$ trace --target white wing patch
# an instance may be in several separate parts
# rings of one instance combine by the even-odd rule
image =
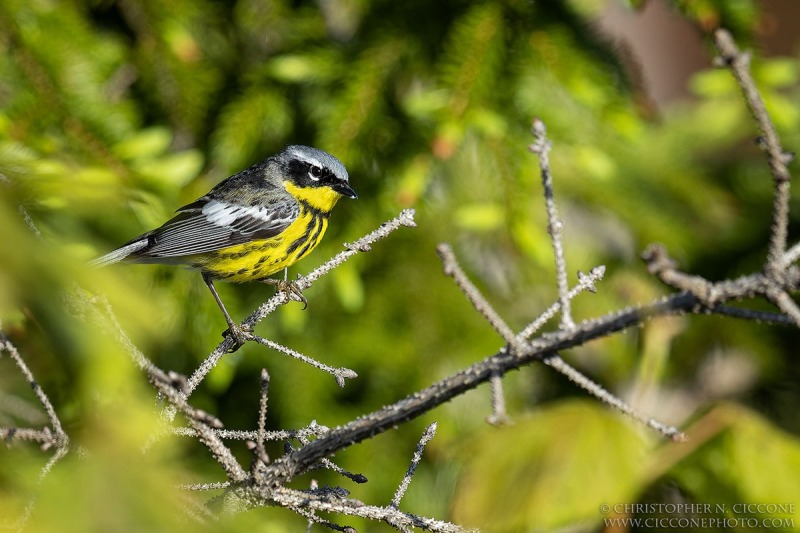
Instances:
[[[299,216],[300,206],[291,198],[262,206],[243,206],[205,197],[179,210],[179,214],[159,228],[143,235],[120,248],[96,260],[98,266],[126,259],[141,262],[174,262],[174,258],[179,258],[223,249],[235,245],[272,237],[286,229]]]
[[[280,223],[280,220],[276,220],[275,212],[263,206],[246,206],[234,205],[224,202],[216,200],[211,200],[202,208],[202,212],[208,222],[219,226],[228,227],[233,225],[237,220],[242,221],[242,219],[256,219],[250,221],[262,225],[265,223]]]

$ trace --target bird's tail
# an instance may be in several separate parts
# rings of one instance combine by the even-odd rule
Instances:
[[[91,261],[90,264],[93,266],[102,267],[122,261],[134,254],[140,251],[148,246],[148,238],[142,238],[131,242],[98,258]]]

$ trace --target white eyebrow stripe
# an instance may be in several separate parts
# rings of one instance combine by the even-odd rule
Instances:
[[[304,162],[311,164],[320,168],[326,168],[324,164],[321,161],[305,152],[303,152],[296,150],[291,150],[291,154],[297,159]]]
[[[205,216],[208,222],[220,226],[230,226],[235,221],[243,217],[250,217],[264,222],[268,222],[274,219],[268,208],[261,206],[239,206],[230,204],[216,200],[212,200],[202,208],[202,212]]]

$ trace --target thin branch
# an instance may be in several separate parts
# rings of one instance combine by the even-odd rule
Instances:
[[[267,441],[284,441],[292,439],[308,439],[310,436],[316,438],[324,435],[331,430],[327,427],[318,424],[313,420],[307,427],[296,430],[288,430],[264,431],[264,439]],[[258,431],[233,430],[223,429],[211,429],[220,439],[239,440],[237,441],[255,440],[259,438]],[[172,433],[179,436],[196,437],[198,434],[194,429],[185,427],[176,427],[171,429]]]
[[[312,466],[309,470],[325,469],[330,470],[359,484],[368,483],[368,479],[362,474],[350,472],[341,467],[328,458],[321,458],[318,464]],[[297,438],[303,446],[310,442],[309,437],[304,435]],[[285,452],[289,453],[295,449],[288,441],[285,445]]]
[[[258,473],[261,467],[269,462],[269,458],[266,452],[265,446],[266,434],[266,425],[268,401],[268,396],[270,379],[269,374],[265,368],[262,368],[260,379],[260,391],[259,414],[257,428],[257,439],[255,442],[255,458],[253,464],[253,472]]]
[[[519,353],[526,338],[525,331],[515,336],[499,315],[471,282],[460,267],[450,247],[441,243],[436,249],[444,264],[445,272],[453,278],[471,303],[506,340],[514,353]],[[638,414],[622,400],[617,398],[572,367],[561,361],[561,365],[555,366],[559,371],[567,375],[574,382],[604,402],[630,415],[636,419],[645,422],[654,429],[660,430],[666,426],[654,420]],[[489,423],[499,423],[507,421],[502,390],[502,373],[498,372],[490,376],[493,412],[489,419]],[[605,267],[600,267],[588,276],[581,276],[579,280],[579,290],[565,292],[558,305],[563,307],[563,299],[570,300],[572,292],[576,293],[585,290],[594,290],[594,279],[602,275]],[[562,319],[563,329],[571,329],[575,327],[574,322],[568,328]],[[671,437],[677,430],[670,428],[675,431],[664,434]]]
[[[578,284],[568,292],[567,298],[571,300],[584,291],[596,292],[595,283],[601,280],[605,273],[605,266],[599,265],[591,270],[588,275],[579,271],[578,276]],[[561,309],[561,303],[560,301],[553,304],[520,332],[518,336],[519,340],[524,340],[528,339],[532,336]]]
[[[796,326],[797,324],[795,320],[784,314],[766,311],[754,310],[723,305],[717,305],[707,310],[710,313],[745,320],[778,325]]]
[[[0,428],[0,438],[7,442],[17,439],[38,442],[43,452],[55,447],[55,451],[40,471],[38,478],[40,484],[50,472],[55,464],[65,457],[70,449],[70,439],[64,431],[59,418],[49,398],[35,379],[32,372],[25,362],[12,342],[6,338],[4,334],[0,331],[0,355],[4,352],[8,353],[22,375],[31,387],[44,410],[50,425],[40,430],[25,428]],[[22,531],[30,518],[36,503],[36,497],[32,496],[27,502],[25,508],[14,524],[0,523],[0,528],[7,527]],[[38,231],[30,221],[32,229]],[[27,214],[21,207],[23,213]]]
[[[46,414],[53,432],[52,438],[48,444],[60,448],[67,448],[69,445],[69,438],[64,431],[59,418],[51,402],[46,394],[35,379],[31,371],[24,361],[14,345],[7,339],[0,334],[0,352],[7,352],[25,379],[31,387],[44,410]],[[44,448],[46,443],[42,442]]]
[[[568,378],[574,383],[608,405],[629,416],[639,422],[678,442],[686,441],[686,437],[681,431],[674,427],[662,423],[637,411],[631,406],[585,376],[563,360],[557,353],[544,359],[544,363]]]
[[[245,337],[253,340],[258,343],[290,356],[306,363],[329,374],[333,375],[339,387],[345,387],[345,379],[353,379],[358,377],[357,373],[350,369],[344,367],[338,368],[332,367],[318,361],[280,344],[270,340],[251,334],[245,334]]]
[[[723,29],[718,29],[713,33],[714,43],[719,53],[721,63],[728,67],[742,90],[746,103],[760,130],[762,145],[767,153],[769,167],[775,183],[775,192],[773,210],[772,229],[767,260],[767,271],[775,273],[785,268],[784,255],[786,250],[791,177],[787,165],[791,158],[782,147],[778,136],[760,93],[752,77],[750,70],[750,53],[741,53],[729,32]]]
[[[685,273],[679,270],[676,262],[668,254],[665,248],[658,244],[652,244],[645,249],[641,255],[647,265],[648,271],[665,284],[682,291],[690,292],[696,296],[708,307],[712,306],[724,297],[714,283],[699,276]]]
[[[46,450],[55,445],[55,438],[53,432],[47,427],[40,429],[27,428],[5,427],[0,427],[0,440],[4,441],[8,443],[14,440],[26,441],[39,443],[42,449]]]
[[[343,533],[357,533],[355,529],[349,526],[343,526],[324,519],[318,516],[315,511],[306,509],[301,507],[295,507],[290,509],[297,514],[307,519],[306,533],[310,533],[314,524],[319,525],[335,531],[340,531]]]
[[[217,462],[224,470],[229,480],[235,483],[240,483],[248,479],[248,474],[238,462],[232,452],[222,441],[213,428],[206,424],[205,421],[191,415],[197,411],[184,400],[182,394],[174,388],[155,384],[161,394],[167,397],[171,404],[183,413],[194,430],[199,441],[204,444]]]
[[[230,449],[226,447],[215,431],[222,426],[219,420],[205,412],[190,405],[186,400],[183,391],[177,389],[175,376],[167,373],[156,366],[139,351],[120,326],[112,309],[106,300],[90,296],[83,290],[77,288],[71,301],[79,307],[84,307],[94,311],[91,315],[92,319],[104,330],[114,336],[120,344],[131,356],[134,361],[146,374],[158,393],[167,399],[171,405],[162,416],[167,422],[173,419],[175,412],[181,412],[195,432],[198,440],[204,444],[215,459],[225,471],[229,479],[234,482],[243,482],[247,477],[247,472],[241,467]],[[156,431],[146,447],[159,438],[165,431]]]
[[[400,501],[406,492],[410,484],[412,478],[422,458],[422,455],[426,446],[434,437],[436,432],[437,426],[436,422],[432,422],[426,429],[419,441],[407,471],[403,479],[398,487],[390,504],[392,507],[399,508]]]
[[[770,317],[783,322],[787,319],[794,325],[800,327],[800,309],[787,292],[797,290],[800,279],[800,271],[791,267],[780,276],[780,284],[771,277],[761,273],[753,274],[734,279],[714,283],[699,276],[684,273],[677,269],[677,264],[661,245],[651,245],[641,255],[647,263],[648,270],[666,284],[691,293],[697,297],[703,307],[693,310],[697,312],[715,312],[732,315],[737,314],[739,318],[750,316]],[[747,297],[751,298],[757,295],[762,295],[779,308],[783,314],[759,314],[754,311],[747,313],[743,311],[735,311],[730,307],[719,305],[725,301]]]
[[[185,518],[198,525],[208,526],[212,522],[217,521],[217,515],[204,504],[188,493],[179,493],[178,496],[182,503],[181,510]]]
[[[93,295],[78,287],[74,286],[69,302],[74,308],[76,315],[84,315],[87,309],[91,311],[88,317],[105,331],[111,334],[129,355],[139,369],[147,375],[150,382],[157,386],[168,386],[173,389],[180,380],[176,379],[176,375],[165,372],[148,359],[135,345],[127,335],[120,324],[112,307],[106,298]]]
[[[800,243],[795,243],[786,253],[783,258],[783,264],[787,266],[797,261],[800,257]]]
[[[787,250],[783,257],[783,264],[788,267],[789,266],[800,258],[800,242],[791,245],[793,246]]]
[[[391,506],[382,507],[366,505],[360,501],[342,497],[336,497],[328,493],[315,493],[280,487],[275,489],[257,488],[253,490],[265,499],[264,505],[276,504],[282,507],[294,509],[307,509],[320,512],[334,513],[365,518],[371,520],[382,521],[393,527],[403,530],[418,528],[439,533],[466,533],[468,530],[451,523],[415,515],[403,512]]]
[[[69,451],[69,447],[65,445],[58,448],[55,453],[51,456],[40,472],[39,477],[40,482],[47,476],[54,466],[57,463],[66,456]]]
[[[338,254],[306,275],[298,278],[293,284],[301,291],[307,290],[314,282],[358,253],[369,251],[374,243],[389,236],[393,232],[401,227],[416,227],[413,209],[405,209],[395,218],[383,224],[375,230],[351,244],[345,244],[346,250]],[[235,341],[229,336],[211,353],[187,380],[185,398],[189,397],[204,378],[216,365],[220,359],[234,347]],[[290,301],[290,296],[284,291],[279,291],[242,322],[241,327],[244,331],[252,331],[255,325],[280,306]]]
[[[36,225],[27,209],[20,203],[18,206],[18,210],[25,223],[36,238],[42,240],[42,234]],[[11,187],[11,180],[4,174],[0,171],[0,182],[5,186]]]
[[[562,239],[563,221],[559,218],[555,202],[552,176],[549,165],[549,154],[552,144],[546,136],[546,128],[544,122],[537,118],[533,122],[531,131],[536,141],[528,149],[538,156],[545,200],[546,211],[548,219],[548,233],[550,233],[556,268],[558,292],[562,318],[561,326],[567,329],[574,328],[574,323],[571,313],[566,265]]]
[[[442,261],[445,274],[453,278],[458,287],[459,287],[476,310],[486,318],[489,323],[502,338],[510,345],[515,345],[516,341],[516,337],[511,329],[489,303],[473,283],[471,282],[458,263],[454,253],[449,245],[445,243],[441,243],[435,248]]]
[[[42,235],[41,232],[36,225],[31,216],[27,210],[24,206],[20,204],[18,208],[20,214],[28,227],[37,239],[42,239]]]
[[[771,287],[767,289],[766,294],[767,298],[773,303],[787,316],[792,319],[796,326],[800,327],[800,308],[797,304],[786,291],[778,287]]]
[[[690,311],[701,303],[693,294],[684,292],[672,295],[645,305],[630,308],[595,319],[583,321],[572,330],[560,330],[545,334],[533,341],[524,345],[518,354],[505,349],[391,405],[370,413],[332,430],[324,436],[275,461],[266,468],[266,479],[275,484],[284,483],[305,471],[322,457],[327,457],[351,445],[386,431],[414,418],[491,379],[493,375],[505,373],[536,361],[540,361],[560,351],[581,345],[643,323],[651,318],[681,314]]]
[[[213,482],[209,483],[189,484],[182,484],[176,485],[179,489],[191,491],[205,491],[226,489],[231,486],[231,482]]]
[[[490,379],[491,402],[492,408],[492,413],[487,419],[487,423],[494,425],[505,425],[510,423],[510,419],[507,413],[503,384],[503,378],[501,374],[495,374]]]
[[[310,468],[310,470],[315,470],[324,469],[329,470],[350,480],[358,484],[363,484],[368,482],[368,478],[362,474],[348,471],[327,458],[322,458],[318,463]]]

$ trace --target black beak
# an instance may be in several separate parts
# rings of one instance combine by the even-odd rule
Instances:
[[[343,196],[353,199],[357,199],[358,197],[356,193],[349,185],[349,184],[343,181],[338,181],[331,185],[332,189]]]

